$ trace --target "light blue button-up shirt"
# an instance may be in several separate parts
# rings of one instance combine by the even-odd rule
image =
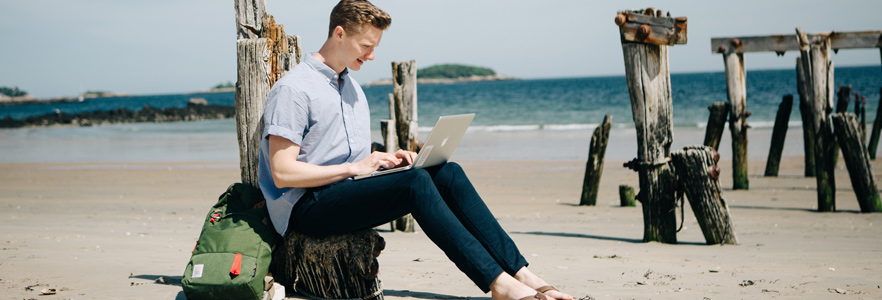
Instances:
[[[266,201],[270,216],[276,231],[284,236],[287,229],[292,208],[307,190],[303,188],[277,188],[273,180],[269,163],[269,134],[285,138],[300,146],[298,161],[324,166],[357,162],[370,154],[370,114],[368,104],[360,85],[350,77],[347,68],[339,75],[326,65],[313,57],[314,53],[304,56],[304,61],[288,72],[285,76],[275,83],[269,93],[264,114],[264,129],[260,146],[258,181]]]

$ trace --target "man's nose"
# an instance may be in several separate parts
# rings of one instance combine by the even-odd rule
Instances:
[[[371,50],[366,57],[366,60],[374,60],[375,55],[374,54],[374,50]]]

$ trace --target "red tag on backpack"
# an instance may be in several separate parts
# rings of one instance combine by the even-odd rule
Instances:
[[[240,275],[242,254],[238,253],[235,256],[230,272],[233,275]]]

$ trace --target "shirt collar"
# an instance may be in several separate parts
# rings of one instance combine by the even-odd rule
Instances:
[[[336,85],[338,78],[338,74],[332,69],[324,63],[315,58],[314,56],[317,52],[309,53],[304,57],[304,63],[305,63],[322,74],[327,77],[328,81]],[[348,66],[339,74],[339,78],[344,78],[348,75],[349,71]]]

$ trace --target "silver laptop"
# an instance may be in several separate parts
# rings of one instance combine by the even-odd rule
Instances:
[[[475,115],[475,113],[457,115],[441,116],[438,120],[430,133],[412,165],[377,171],[367,174],[356,176],[352,179],[357,180],[404,171],[416,168],[417,169],[439,165],[447,162],[461,140]]]

